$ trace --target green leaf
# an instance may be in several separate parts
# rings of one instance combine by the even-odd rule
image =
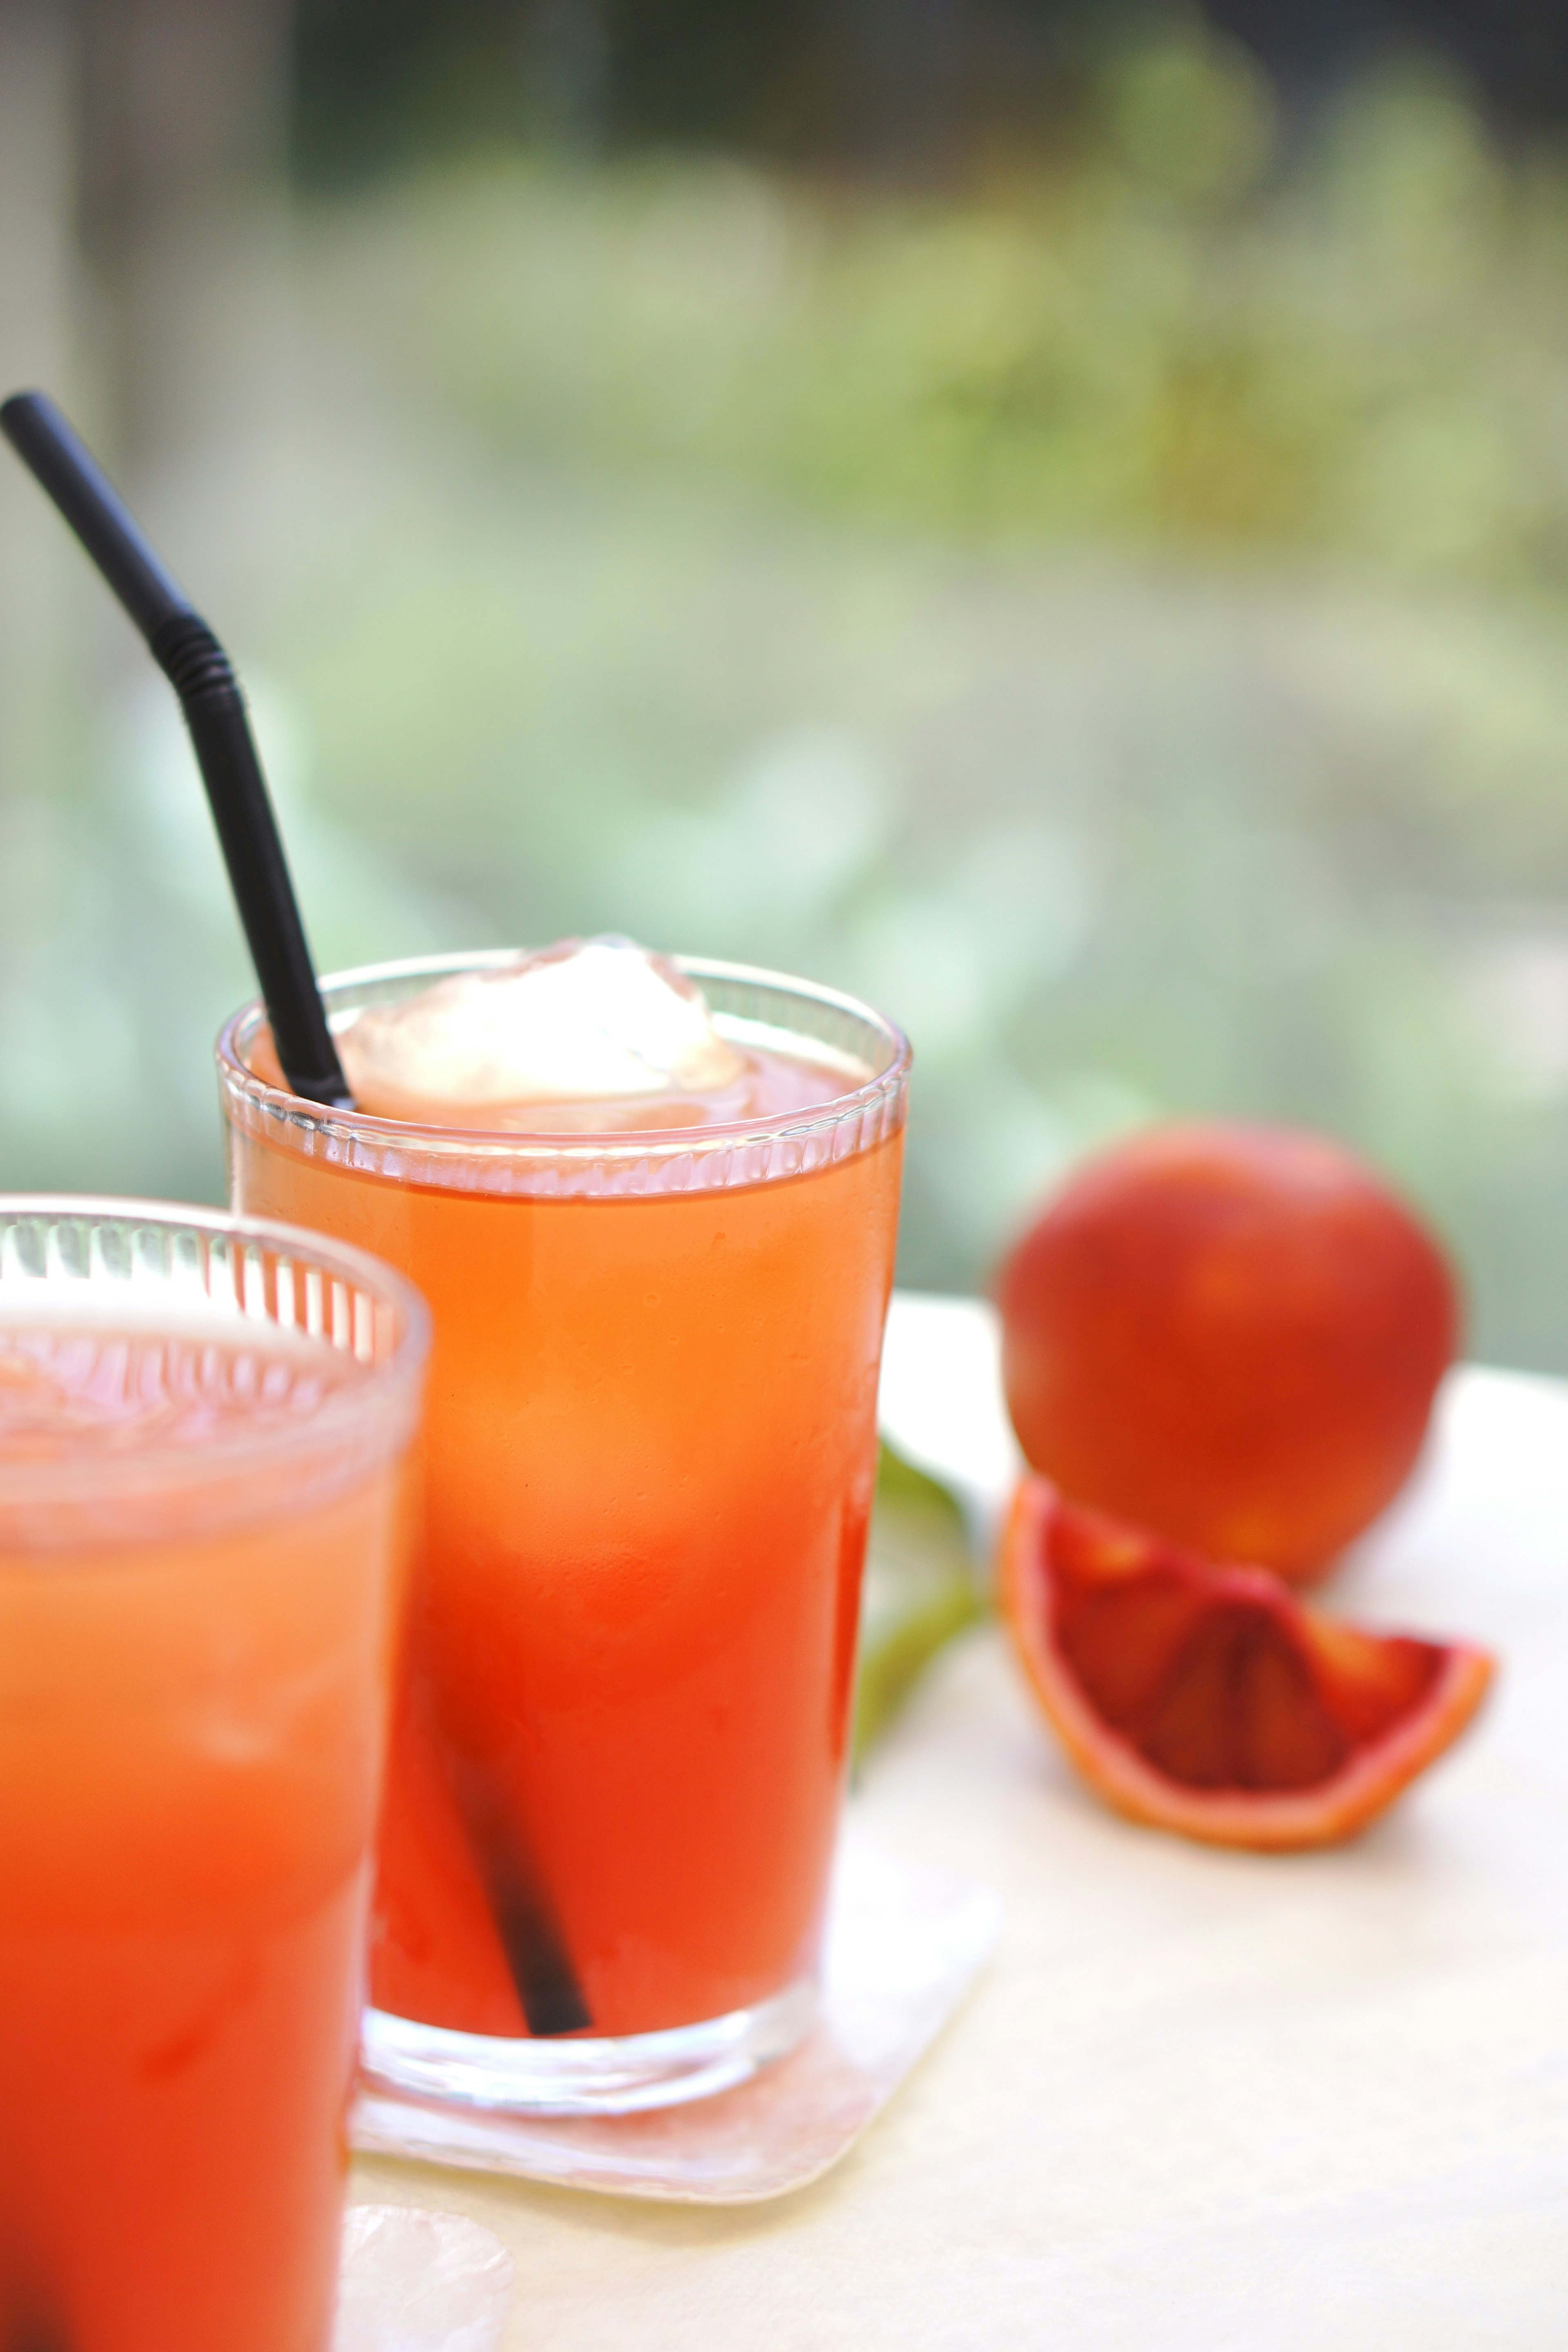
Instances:
[[[881,1449],[863,1594],[853,1749],[855,1769],[897,1717],[933,1660],[950,1642],[985,1613],[980,1564],[973,1554],[963,1510],[948,1490],[884,1444]]]

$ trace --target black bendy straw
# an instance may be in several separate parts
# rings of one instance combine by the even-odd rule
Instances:
[[[292,1092],[324,1106],[350,1108],[352,1097],[328,1026],[280,838],[237,681],[226,651],[144,537],[97,462],[56,405],[44,394],[22,392],[0,404],[0,427],[76,534],[137,628],[178,695],[203,778],[238,912],[258,976],[279,1062]]]
[[[41,393],[23,393],[0,404],[0,427],[77,535],[175,688],[189,729],[283,1072],[296,1095],[331,1108],[352,1108],[352,1098],[326,1019],[280,838],[235,672],[222,646],[148,542],[98,464],[56,405]],[[487,1883],[497,1927],[531,2033],[543,2037],[581,2031],[592,2022],[569,1953],[532,1872],[488,1817],[489,1807],[470,1805],[468,1826]],[[10,2339],[0,2339],[0,2352],[17,2352]]]

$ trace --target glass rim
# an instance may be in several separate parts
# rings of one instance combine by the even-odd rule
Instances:
[[[72,1454],[24,1462],[0,1461],[0,1513],[97,1504],[177,1488],[192,1493],[336,1448],[393,1454],[411,1438],[433,1331],[430,1309],[415,1284],[370,1253],[305,1226],[189,1203],[109,1195],[0,1192],[0,1346],[8,1331],[49,1325],[50,1306],[75,1290],[103,1299],[105,1313],[72,1317],[76,1328],[113,1329],[117,1291],[134,1295],[138,1310],[129,1328],[196,1338],[209,1311],[214,1330],[296,1333],[300,1328],[249,1304],[250,1286],[235,1291],[231,1306],[194,1276],[184,1280],[152,1270],[94,1280],[91,1272],[37,1275],[12,1271],[13,1234],[25,1224],[149,1231],[265,1252],[365,1296],[393,1317],[392,1346],[378,1360],[325,1333],[304,1334],[353,1364],[353,1374],[330,1386],[319,1407],[292,1423],[274,1419],[259,1430],[241,1417],[195,1443],[154,1442],[120,1453]],[[172,1303],[167,1323],[161,1321],[155,1302],[165,1294]],[[376,1440],[377,1421],[384,1415],[385,1442]],[[35,1314],[22,1302],[27,1291],[34,1292]]]
[[[560,1162],[625,1164],[699,1153],[704,1156],[809,1138],[875,1112],[903,1091],[913,1054],[910,1040],[898,1024],[848,992],[769,969],[720,959],[671,955],[668,960],[687,977],[765,990],[806,1002],[860,1023],[886,1044],[888,1059],[868,1078],[831,1099],[773,1118],[754,1118],[693,1126],[605,1130],[469,1129],[437,1122],[395,1119],[317,1103],[270,1085],[249,1070],[239,1050],[266,1017],[263,1001],[254,997],[225,1021],[214,1049],[222,1087],[289,1124],[330,1136],[395,1149],[432,1150],[487,1161],[545,1159]],[[331,1016],[332,997],[404,979],[431,980],[505,966],[531,950],[505,947],[396,959],[321,976],[319,985]]]

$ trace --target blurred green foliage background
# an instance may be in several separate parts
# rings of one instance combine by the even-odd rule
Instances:
[[[1451,64],[1405,49],[1357,67],[1301,110],[1250,53],[1196,16],[1164,10],[1078,49],[1057,104],[936,172],[859,170],[747,142],[595,140],[547,79],[479,118],[399,84],[359,143],[327,77],[297,105],[295,187],[259,192],[163,360],[190,425],[124,450],[143,510],[248,676],[321,963],[597,929],[804,970],[868,994],[910,1027],[919,1053],[901,1278],[932,1288],[978,1285],[1018,1216],[1085,1150],[1154,1115],[1224,1110],[1320,1125],[1363,1147],[1426,1205],[1465,1265],[1478,1354],[1568,1370],[1568,154],[1548,131],[1503,137]],[[221,1187],[207,1048],[248,981],[195,778],[163,689],[6,483],[31,600],[0,598],[17,683],[0,811],[0,1181],[213,1194]],[[58,360],[89,421],[115,439],[89,272]],[[404,107],[444,134],[393,139]]]

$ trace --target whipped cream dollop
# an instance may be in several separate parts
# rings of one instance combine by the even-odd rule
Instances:
[[[746,1056],[717,1033],[701,992],[668,961],[621,938],[567,940],[485,971],[453,975],[399,1003],[366,1007],[336,1039],[357,1107],[375,1116],[479,1127],[541,1126],[536,1107],[625,1103],[654,1108],[659,1099],[714,1096],[734,1087],[746,1070]]]

